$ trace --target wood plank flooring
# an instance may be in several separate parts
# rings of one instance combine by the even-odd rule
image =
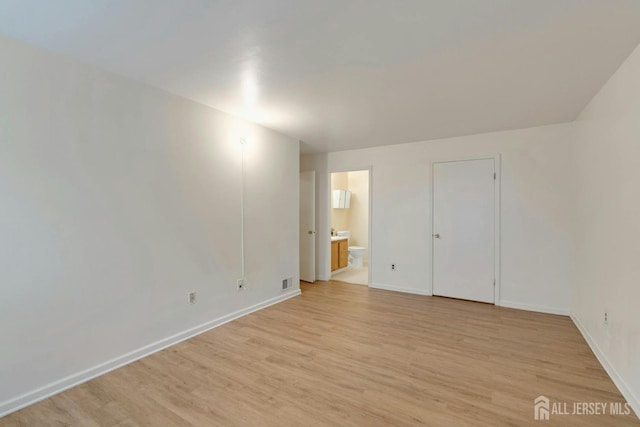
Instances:
[[[303,295],[232,322],[0,419],[0,426],[76,425],[81,426],[400,426],[421,425],[444,426],[558,425],[567,426],[640,426],[640,421],[632,414],[625,416],[552,415],[548,422],[533,420],[533,400],[542,394],[554,401],[566,402],[570,411],[574,402],[625,402],[569,318],[528,312],[451,299],[402,294],[338,282],[302,284]]]

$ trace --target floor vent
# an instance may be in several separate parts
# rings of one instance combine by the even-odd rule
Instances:
[[[291,288],[292,284],[292,278],[287,278],[282,280],[282,285],[281,290],[283,291]]]

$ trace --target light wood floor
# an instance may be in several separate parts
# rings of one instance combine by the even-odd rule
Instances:
[[[390,292],[337,282],[319,282],[313,285],[302,284],[303,295],[235,321],[0,419],[1,426],[27,425],[214,426],[358,426],[403,425],[465,426],[533,425],[620,426],[640,425],[636,416],[551,416],[550,422],[533,421],[533,399],[542,394],[556,401],[594,401],[617,402],[624,401],[569,318],[501,308],[484,304]]]

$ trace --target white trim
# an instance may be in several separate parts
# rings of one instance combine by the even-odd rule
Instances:
[[[331,245],[332,211],[332,195],[331,172],[327,171],[325,175],[327,192],[325,194],[327,203],[326,210],[326,230],[322,233],[321,238],[327,243],[325,249],[325,257],[327,261],[324,266],[322,275],[327,279],[324,280],[331,280]]]
[[[517,309],[535,312],[558,315],[569,316],[570,314],[569,309],[564,309],[551,307],[541,306],[502,300],[503,301],[496,302],[495,306],[501,306],[501,307]]]
[[[633,410],[638,418],[640,418],[640,400],[632,391],[619,374],[592,337],[582,323],[573,313],[570,317],[584,338],[598,360],[629,405]]]
[[[466,157],[452,157],[440,159],[431,159],[430,164],[431,188],[431,193],[429,201],[430,205],[429,207],[431,216],[430,224],[430,232],[427,238],[431,240],[431,255],[428,261],[430,270],[429,280],[430,280],[429,286],[432,296],[434,288],[433,271],[434,244],[433,237],[434,229],[433,225],[434,215],[434,205],[433,201],[434,193],[434,163],[440,163],[490,159],[494,159],[494,171],[495,175],[494,186],[494,277],[495,281],[494,292],[494,305],[498,305],[500,301],[501,279],[501,153],[491,155]]]
[[[312,230],[313,232],[312,237],[313,241],[311,258],[313,262],[313,273],[312,275],[313,281],[309,282],[303,279],[300,279],[308,283],[313,283],[317,280],[319,280],[318,273],[318,266],[316,262],[317,258],[316,257],[317,232],[316,205],[316,173],[315,169],[310,171],[299,171],[298,192],[300,195],[300,189],[301,175],[308,173],[311,175],[313,182],[312,189],[313,187],[313,197],[311,198],[312,206],[311,212],[312,220]],[[299,215],[298,222],[298,230],[303,234],[298,236],[301,243],[305,235],[305,232],[300,230],[300,223],[301,219]],[[300,266],[302,265],[300,253],[298,255],[298,262]],[[301,198],[299,198],[299,205],[302,206]]]
[[[494,255],[494,274],[495,278],[494,297],[494,304],[501,301],[501,154],[499,153],[494,156],[495,162],[495,181],[494,194],[495,198],[494,203]]]
[[[383,284],[377,283],[372,283],[368,286],[371,288],[398,292],[428,296],[433,295],[427,290],[415,288],[406,288]]]
[[[229,322],[259,310],[302,294],[299,288],[259,303],[237,311],[158,341],[80,372],[76,373],[4,402],[0,403],[0,418],[11,413],[73,387],[150,355],[171,346]]]
[[[241,278],[244,284],[245,278],[246,280],[245,273],[245,174],[245,145],[246,141],[243,139],[241,139],[241,176],[240,207],[240,227],[241,259]]]
[[[373,202],[373,165],[371,165],[368,170],[369,170],[369,182],[368,209],[368,246],[366,250],[367,255],[366,262],[368,277],[367,285],[371,285],[372,281],[372,258],[373,236],[372,232],[373,216],[372,217],[373,209],[372,210]]]

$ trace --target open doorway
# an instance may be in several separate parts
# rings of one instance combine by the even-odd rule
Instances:
[[[337,172],[331,173],[331,279],[344,282],[362,285],[369,285],[370,211],[370,194],[369,187],[370,183],[369,170],[354,170],[356,171]]]

